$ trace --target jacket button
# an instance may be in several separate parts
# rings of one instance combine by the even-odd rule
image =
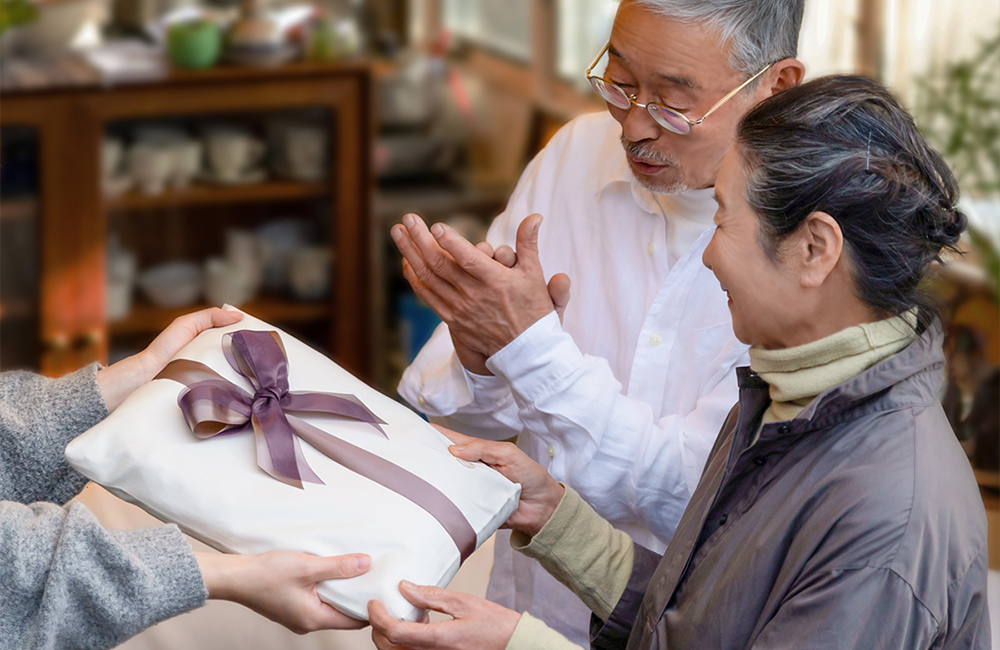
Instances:
[[[766,459],[762,457],[758,457],[754,459],[755,464],[759,466],[762,466],[766,464]]]
[[[781,434],[787,434],[790,432],[791,428],[789,425],[781,425],[777,431]]]
[[[727,520],[727,514],[723,514],[720,518],[719,523],[720,526],[725,524]]]

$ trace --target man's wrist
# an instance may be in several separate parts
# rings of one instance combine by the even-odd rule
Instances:
[[[550,314],[555,313],[554,308],[550,308],[543,313],[537,313],[531,316],[527,316],[521,321],[510,324],[510,329],[501,336],[497,336],[492,340],[485,341],[486,345],[485,356],[489,358],[502,350],[519,338],[523,334],[530,329],[537,323]]]

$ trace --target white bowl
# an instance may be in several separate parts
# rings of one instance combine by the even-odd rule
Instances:
[[[138,283],[144,294],[153,304],[161,307],[174,308],[187,306],[196,302],[202,292],[203,286],[203,274],[199,265],[191,262],[172,262],[148,269],[139,275]]]

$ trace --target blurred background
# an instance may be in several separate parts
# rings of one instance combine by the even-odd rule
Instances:
[[[30,369],[58,376],[95,360],[111,362],[140,350],[176,316],[209,304],[231,303],[300,337],[388,394],[438,319],[409,292],[387,230],[407,211],[450,223],[474,241],[481,240],[490,221],[503,207],[523,167],[561,125],[583,112],[604,110],[582,73],[607,39],[618,0],[332,0],[308,2],[213,0],[0,0],[0,370]],[[918,125],[958,174],[971,227],[960,254],[941,268],[930,288],[946,308],[948,369],[942,401],[980,481],[991,524],[991,566],[999,565],[1000,387],[1000,4],[995,0],[807,0],[799,50],[810,77],[835,72],[860,72],[882,78],[915,115]],[[154,628],[124,645],[128,648],[370,648],[366,632],[332,633],[299,638],[233,605],[217,604]],[[154,521],[91,485],[81,497],[112,527],[147,525]],[[482,595],[492,556],[486,546],[463,568],[454,586]]]

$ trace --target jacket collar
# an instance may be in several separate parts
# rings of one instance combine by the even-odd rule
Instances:
[[[937,320],[920,335],[914,342],[897,354],[879,363],[847,381],[819,395],[791,421],[765,424],[761,437],[767,432],[777,431],[780,436],[791,436],[852,420],[874,410],[889,411],[912,406],[936,404],[944,365],[943,328]],[[750,389],[748,396],[753,395],[759,400],[759,390],[767,391],[767,384],[748,368],[740,368],[737,373],[740,389]],[[873,401],[881,396],[876,405]]]

